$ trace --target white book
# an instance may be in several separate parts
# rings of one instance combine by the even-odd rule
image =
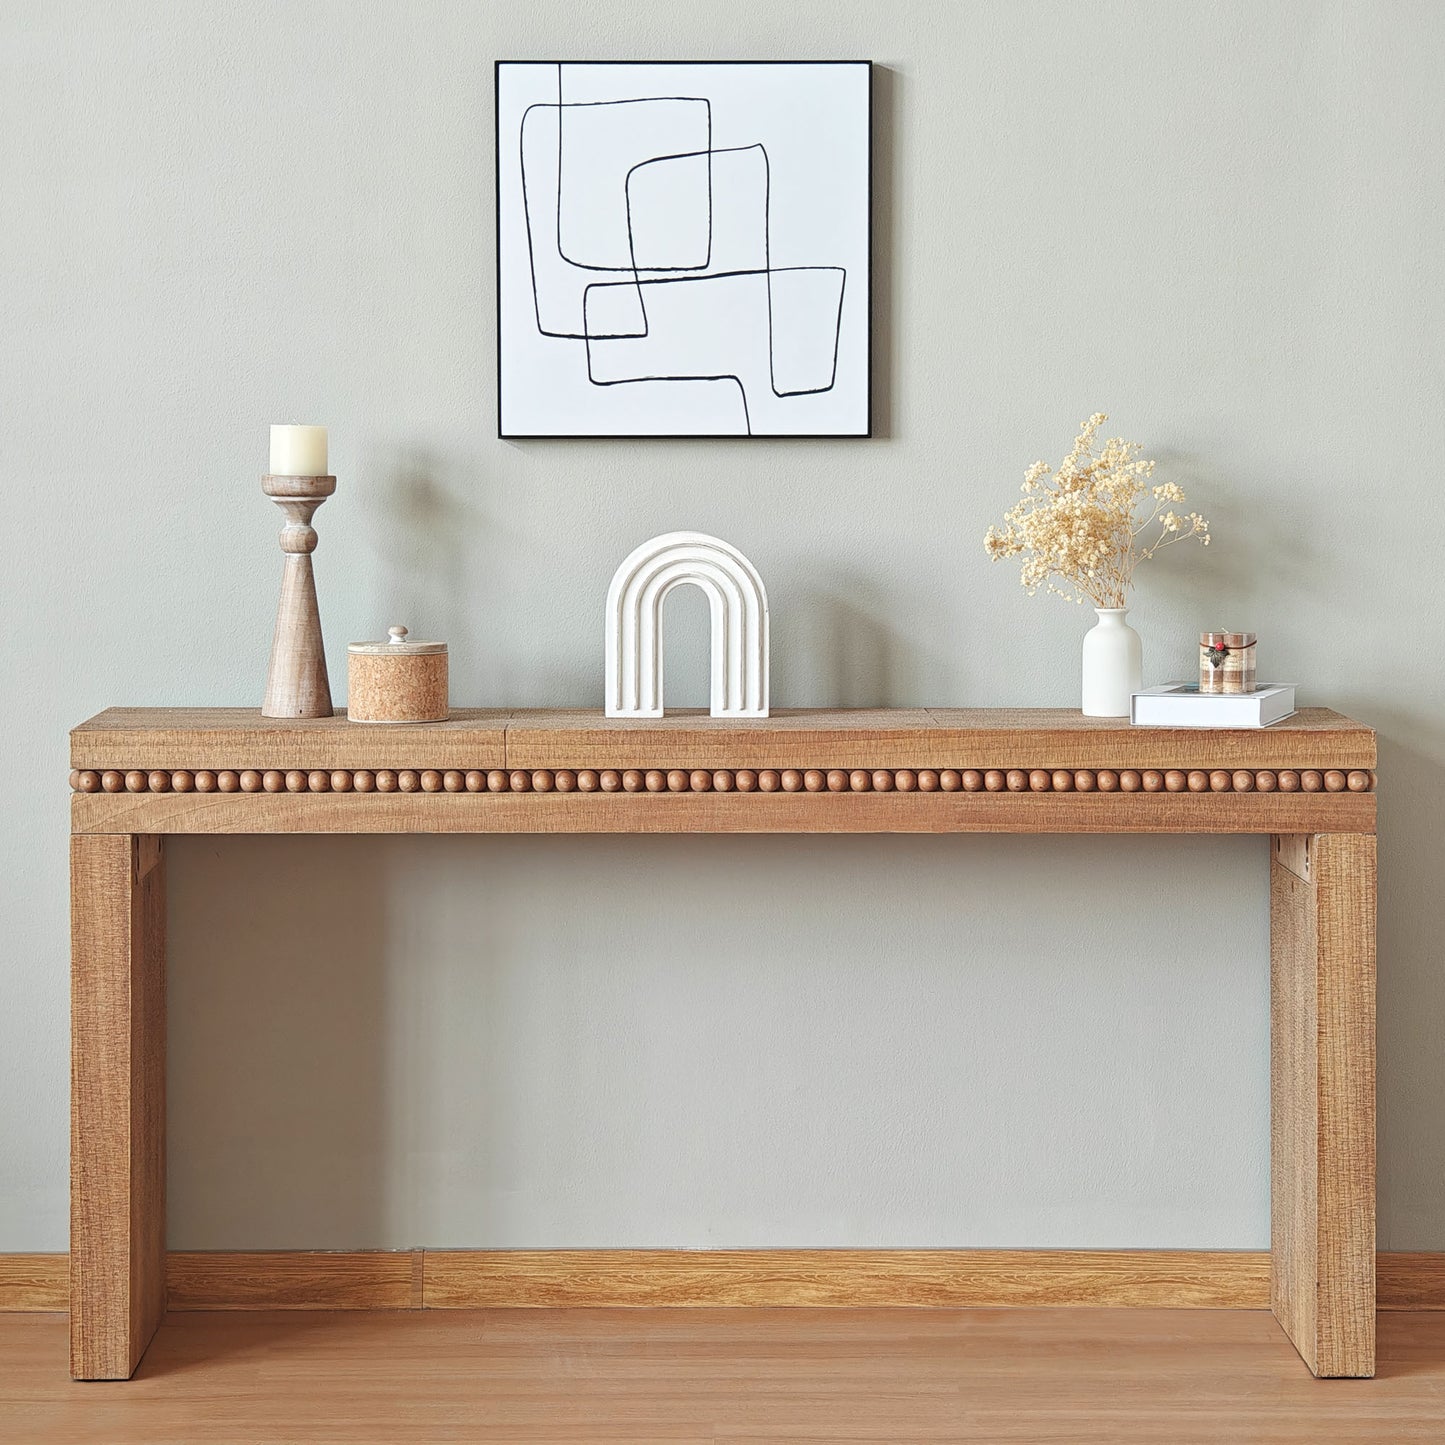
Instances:
[[[1262,728],[1283,720],[1296,712],[1294,684],[1263,684],[1250,694],[1202,694],[1197,683],[1175,683],[1142,690],[1131,695],[1131,723],[1141,726],[1216,728]]]

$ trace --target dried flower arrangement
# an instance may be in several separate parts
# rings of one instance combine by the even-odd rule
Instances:
[[[989,527],[984,547],[993,561],[1022,555],[1021,580],[1031,596],[1041,587],[1080,604],[1087,598],[1098,608],[1124,608],[1136,565],[1173,543],[1196,537],[1206,546],[1210,539],[1207,521],[1195,511],[1181,515],[1172,508],[1185,501],[1185,493],[1173,482],[1150,485],[1156,462],[1141,458],[1142,445],[1115,438],[1104,441],[1097,457],[1094,452],[1096,434],[1108,416],[1098,412],[1085,421],[1069,455],[1051,475],[1048,463],[1037,461],[1024,476],[1023,499],[1006,514],[1002,528]]]

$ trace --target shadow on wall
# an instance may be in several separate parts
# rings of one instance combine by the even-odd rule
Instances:
[[[894,435],[893,399],[895,378],[895,265],[898,219],[896,172],[899,100],[902,78],[898,72],[876,63],[872,69],[872,127],[871,302],[871,411],[873,438],[886,440]]]
[[[376,526],[374,555],[380,558],[381,576],[367,604],[379,613],[368,636],[383,637],[386,627],[400,620],[420,639],[447,641],[453,670],[452,696],[466,698],[505,694],[504,679],[477,677],[479,661],[496,655],[476,634],[476,619],[493,615],[500,604],[508,556],[516,552],[518,543],[499,507],[487,505],[495,480],[479,462],[420,450],[407,450],[384,456],[359,511]]]
[[[1196,454],[1168,449],[1145,451],[1159,462],[1155,481],[1177,481],[1188,498],[1183,510],[1198,510],[1207,517],[1218,544],[1205,549],[1189,544],[1173,548],[1139,570],[1146,589],[1156,582],[1154,567],[1167,572],[1169,602],[1175,610],[1201,616],[1211,618],[1209,626],[1254,628],[1263,635],[1262,648],[1273,640],[1257,613],[1265,598],[1283,595],[1310,596],[1316,591],[1321,573],[1320,553],[1307,528],[1301,528],[1284,508],[1261,508],[1257,502],[1261,490],[1278,490],[1255,475],[1241,480],[1221,474],[1217,467]],[[1218,598],[1227,598],[1232,617],[1213,618]],[[1194,637],[1181,640],[1192,645]]]
[[[814,670],[807,691],[813,696],[831,699],[831,705],[843,708],[885,706],[908,692],[903,679],[919,671],[910,640],[885,622],[886,610],[869,605],[874,582],[862,576],[833,576],[826,592],[811,592],[795,599],[795,635],[790,644],[793,654],[807,659]]]
[[[1445,762],[1438,716],[1379,712],[1361,698],[1359,715],[1370,717],[1380,734],[1378,997],[1379,1218],[1381,1248],[1426,1249],[1439,1247],[1439,1199],[1445,1166],[1445,1052],[1439,1044],[1445,1012],[1445,970],[1440,967],[1445,926],[1445,838],[1439,823],[1445,815]]]
[[[1043,908],[1059,872],[1106,900],[1123,872],[1151,894],[1176,895],[1204,870],[1232,892],[1262,870],[1264,842],[1185,837],[1165,851],[1143,838],[244,838],[175,840],[172,874],[171,1237],[172,1248],[555,1247],[971,1244],[1255,1248],[1267,1238],[1266,950],[1264,913],[1241,913],[1159,955],[1156,918],[1142,911],[1085,919]],[[1078,968],[1079,931],[1110,942]]]
[[[171,1230],[170,1247],[242,1248],[261,1237],[279,1248],[299,1248],[334,1239],[370,1240],[386,1236],[388,1179],[397,1152],[388,1100],[388,970],[394,947],[388,931],[386,878],[378,850],[350,848],[351,839],[174,839],[167,846],[171,937],[168,1012],[186,1025],[169,1031],[168,1075],[187,1086],[169,1090],[169,1137],[186,1140],[183,1162],[172,1149],[168,1173],[171,1219],[207,1221],[204,1240]],[[227,887],[203,887],[223,858]],[[293,890],[276,886],[285,877],[301,880]]]

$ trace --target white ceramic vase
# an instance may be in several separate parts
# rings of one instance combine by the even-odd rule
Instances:
[[[1128,717],[1130,712],[1130,694],[1142,688],[1142,644],[1138,633],[1126,623],[1128,608],[1095,608],[1099,622],[1085,634],[1082,651],[1082,712],[1088,717]]]

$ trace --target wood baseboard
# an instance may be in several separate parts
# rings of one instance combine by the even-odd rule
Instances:
[[[1377,1282],[1377,1308],[1383,1310],[1445,1310],[1445,1252],[1379,1252],[1376,1258]]]
[[[313,1309],[322,1310],[403,1310],[423,1308],[423,1250],[402,1251],[356,1251],[170,1252],[167,1259],[168,1308],[178,1310]]]
[[[1268,1307],[1268,1255],[1261,1253],[1081,1251],[779,1249],[769,1250],[428,1251],[424,1268],[427,1308],[613,1306],[919,1306],[946,1307],[1025,1304]]]
[[[64,1311],[68,1309],[69,1277],[68,1255],[64,1253],[13,1253],[0,1255],[0,1311]]]
[[[1035,1305],[1268,1309],[1270,1257],[1266,1251],[903,1250],[879,1249],[665,1250],[483,1250],[170,1252],[167,1263],[168,1308],[179,1310],[317,1309],[338,1310],[564,1307],[890,1306],[942,1307]],[[1445,1310],[1445,1252],[1396,1252],[1377,1256],[1378,1307],[1382,1310]],[[68,1306],[68,1256],[55,1254],[0,1254],[0,1311],[64,1311]]]

